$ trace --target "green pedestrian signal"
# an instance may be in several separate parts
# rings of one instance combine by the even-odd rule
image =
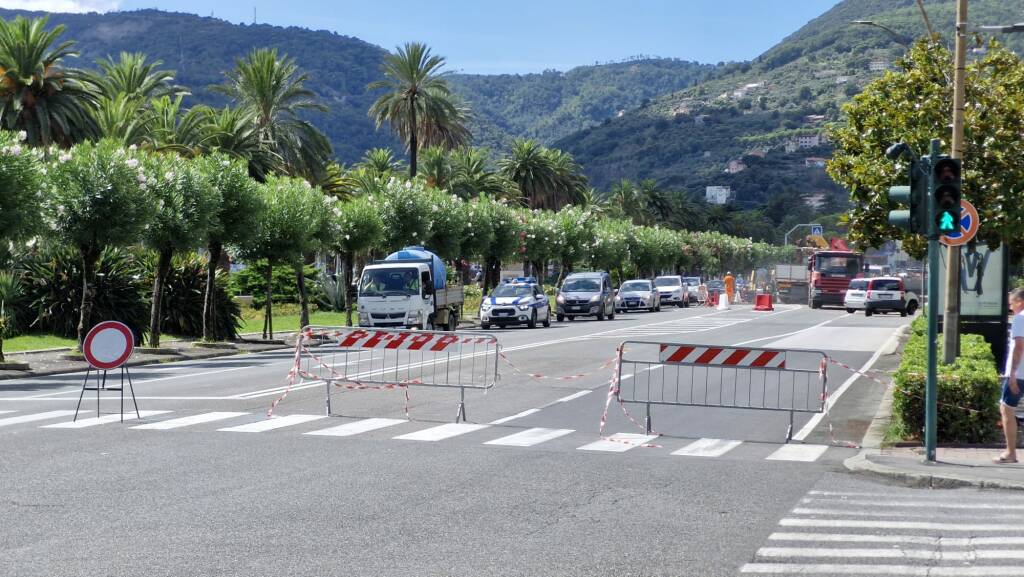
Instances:
[[[939,236],[960,232],[961,194],[961,170],[962,166],[960,160],[947,157],[941,157],[933,161],[933,171],[934,181],[933,197],[935,204],[935,220],[936,232]]]

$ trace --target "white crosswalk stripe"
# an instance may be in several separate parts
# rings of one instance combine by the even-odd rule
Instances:
[[[572,433],[575,430],[569,429],[532,428],[510,435],[486,442],[483,444],[494,445],[528,447],[540,444]]]
[[[0,419],[0,427],[59,418],[74,415],[75,411],[71,410],[57,410],[53,411],[8,417]]]
[[[393,439],[423,441],[434,442],[462,435],[487,428],[491,425],[481,424],[459,423],[449,423],[443,425],[437,426],[394,437]]]
[[[672,455],[699,457],[717,457],[721,456],[742,444],[742,441],[706,438],[702,438],[678,450],[672,452]]]
[[[353,422],[349,422],[336,426],[305,433],[306,435],[323,436],[351,436],[408,422],[407,420],[401,419],[375,418],[369,418]]]
[[[198,424],[208,423],[246,415],[249,413],[241,412],[211,412],[152,423],[148,423],[131,427],[132,429],[153,430],[167,430],[185,427]]]
[[[769,545],[759,548],[754,560],[741,568],[742,574],[821,575],[952,576],[1024,576],[1024,511],[1016,507],[1020,502],[1002,495],[973,492],[959,492],[932,496],[919,490],[894,489],[879,493],[812,491],[779,523],[781,529],[768,537]]]
[[[602,439],[577,448],[578,450],[591,451],[618,452],[624,452],[639,446],[645,445],[657,437],[657,435],[646,435],[634,433],[616,433],[606,439]]]
[[[97,417],[87,418],[42,426],[41,428],[70,429],[78,429],[119,422],[123,419],[125,421],[136,420],[137,416],[135,412],[127,412],[123,414],[110,414]],[[138,416],[143,418],[172,412],[165,410],[148,410],[146,411],[139,411]]]
[[[232,432],[258,433],[300,424],[321,419],[326,417],[326,415],[292,414],[294,415],[277,416],[247,424],[237,426],[218,429],[219,431]]]
[[[788,444],[782,446],[766,458],[768,460],[791,461],[797,461],[808,462],[815,461],[823,455],[828,450],[829,446],[825,445],[795,444]]]

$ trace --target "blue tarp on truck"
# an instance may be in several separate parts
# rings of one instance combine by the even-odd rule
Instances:
[[[408,246],[387,256],[385,261],[420,260],[427,260],[431,261],[431,267],[435,290],[443,290],[446,286],[446,268],[442,260],[435,254],[421,246]]]

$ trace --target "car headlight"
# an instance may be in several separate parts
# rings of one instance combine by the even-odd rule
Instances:
[[[361,324],[368,324],[369,322],[369,315],[365,312],[359,312],[358,315],[358,322]]]
[[[482,303],[480,307],[480,310],[483,311],[487,311],[491,308],[491,304],[487,303]]]
[[[600,301],[601,297],[601,295],[594,295],[590,300],[590,302],[595,303]]]
[[[558,294],[556,297],[556,302],[559,304],[563,304],[564,302],[564,298],[562,294]]]
[[[617,295],[615,298],[616,303],[617,302],[621,302],[622,301],[622,297]]]
[[[519,310],[524,311],[529,310],[530,306],[529,304],[522,304],[518,305],[518,307]]]

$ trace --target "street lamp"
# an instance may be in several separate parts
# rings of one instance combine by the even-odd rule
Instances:
[[[989,32],[1012,33],[1024,32],[1024,22],[1020,22],[1018,23],[1009,25],[981,26],[973,27],[975,30]]]
[[[871,20],[855,20],[850,23],[855,24],[871,26],[884,30],[891,36],[894,41],[908,48],[912,44],[913,39],[907,36],[901,34],[886,26]]]

